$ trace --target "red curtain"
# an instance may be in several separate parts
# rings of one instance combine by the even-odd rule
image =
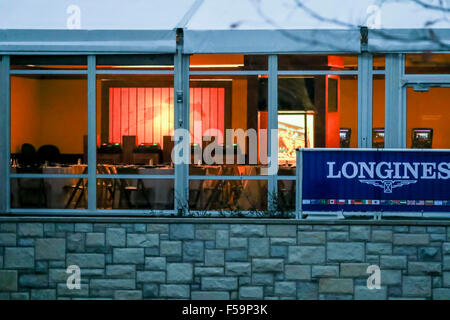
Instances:
[[[173,136],[173,109],[174,105],[173,88],[169,87],[157,87],[153,88],[109,88],[109,143],[121,143],[123,135],[135,135],[138,143],[159,143],[163,148],[163,136]],[[219,141],[223,144],[225,105],[225,88],[190,88],[190,126],[191,142],[201,144],[202,136],[219,136]]]

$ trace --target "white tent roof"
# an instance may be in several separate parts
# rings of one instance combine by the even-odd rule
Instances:
[[[94,0],[0,0],[0,38],[0,52],[39,50],[87,51],[91,47],[95,50],[141,52],[175,52],[176,28],[184,28],[184,52],[189,53],[241,53],[332,52],[360,52],[360,26],[370,27],[368,48],[373,51],[442,50],[450,44],[450,0],[246,0]],[[49,30],[60,30],[56,34]]]

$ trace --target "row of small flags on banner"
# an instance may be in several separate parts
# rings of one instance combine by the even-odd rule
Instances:
[[[367,200],[329,199],[303,199],[303,204],[306,205],[399,205],[422,206],[428,206],[426,205],[435,206],[450,206],[450,200]]]

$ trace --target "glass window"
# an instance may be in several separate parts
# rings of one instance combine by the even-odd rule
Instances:
[[[189,184],[189,209],[196,211],[259,211],[267,210],[267,181],[261,180],[191,180]]]
[[[87,179],[81,178],[14,178],[10,180],[11,198],[11,208],[42,209],[46,208],[51,209],[87,209],[88,200]],[[18,168],[17,173],[43,173],[43,169],[26,167],[24,168]]]
[[[417,148],[450,149],[450,126],[447,124],[450,117],[450,110],[446,103],[450,98],[450,88],[446,87],[435,87],[413,86],[407,88],[407,129],[406,136],[407,148]]]
[[[120,166],[133,166],[150,169],[173,169],[173,164],[171,154],[173,146],[174,114],[174,96],[173,75],[97,75],[97,164]],[[122,170],[120,167],[112,167],[102,173],[120,174],[126,172],[116,172]],[[147,170],[146,174],[160,174],[159,170]],[[136,173],[131,168],[127,174]]]
[[[442,54],[422,53],[417,54],[405,54],[405,73],[410,74],[446,74],[450,73],[450,54]]]
[[[356,76],[329,75],[303,75],[301,76],[280,76],[278,80],[278,149],[279,175],[295,175],[296,148],[356,148],[358,129],[357,119],[358,109],[358,82]]]
[[[253,55],[231,54],[197,54],[190,57],[190,69],[195,71],[218,70],[227,70],[231,71],[236,70],[267,70],[268,66],[268,55]]]
[[[121,55],[97,55],[96,60],[97,70],[173,70],[173,55],[160,54],[158,55],[129,55],[125,54]]]
[[[385,144],[385,80],[385,75],[375,75],[373,78],[373,95],[372,106],[373,110],[372,119],[372,148],[384,148]]]
[[[67,55],[53,55],[49,56],[29,55],[24,55],[22,56],[11,56],[11,60],[10,62],[12,70],[53,70],[64,69],[69,70],[73,69],[86,70],[87,68],[87,56]]]
[[[174,179],[112,179],[106,178],[97,180],[97,207],[100,209],[137,209],[160,210],[174,210]]]
[[[358,60],[357,56],[347,55],[282,55],[278,55],[278,62],[279,70],[357,70],[358,66]]]
[[[190,94],[189,129],[191,149],[190,175],[266,175],[265,170],[267,163],[267,78],[263,76],[225,76],[221,75],[213,76],[207,75],[203,76],[198,75],[190,77]]]
[[[374,54],[373,57],[373,69],[376,70],[384,70],[385,68],[385,56],[380,54]]]
[[[85,75],[12,75],[11,81],[11,173],[17,173],[17,168],[40,168],[44,174],[78,174],[87,173],[87,150],[84,145],[84,138],[87,134],[87,79]]]

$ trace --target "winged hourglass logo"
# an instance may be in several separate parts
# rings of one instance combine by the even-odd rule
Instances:
[[[392,193],[392,189],[415,183],[418,181],[416,180],[370,180],[362,179],[364,180],[359,180],[360,182],[383,188],[384,189],[384,193]]]

